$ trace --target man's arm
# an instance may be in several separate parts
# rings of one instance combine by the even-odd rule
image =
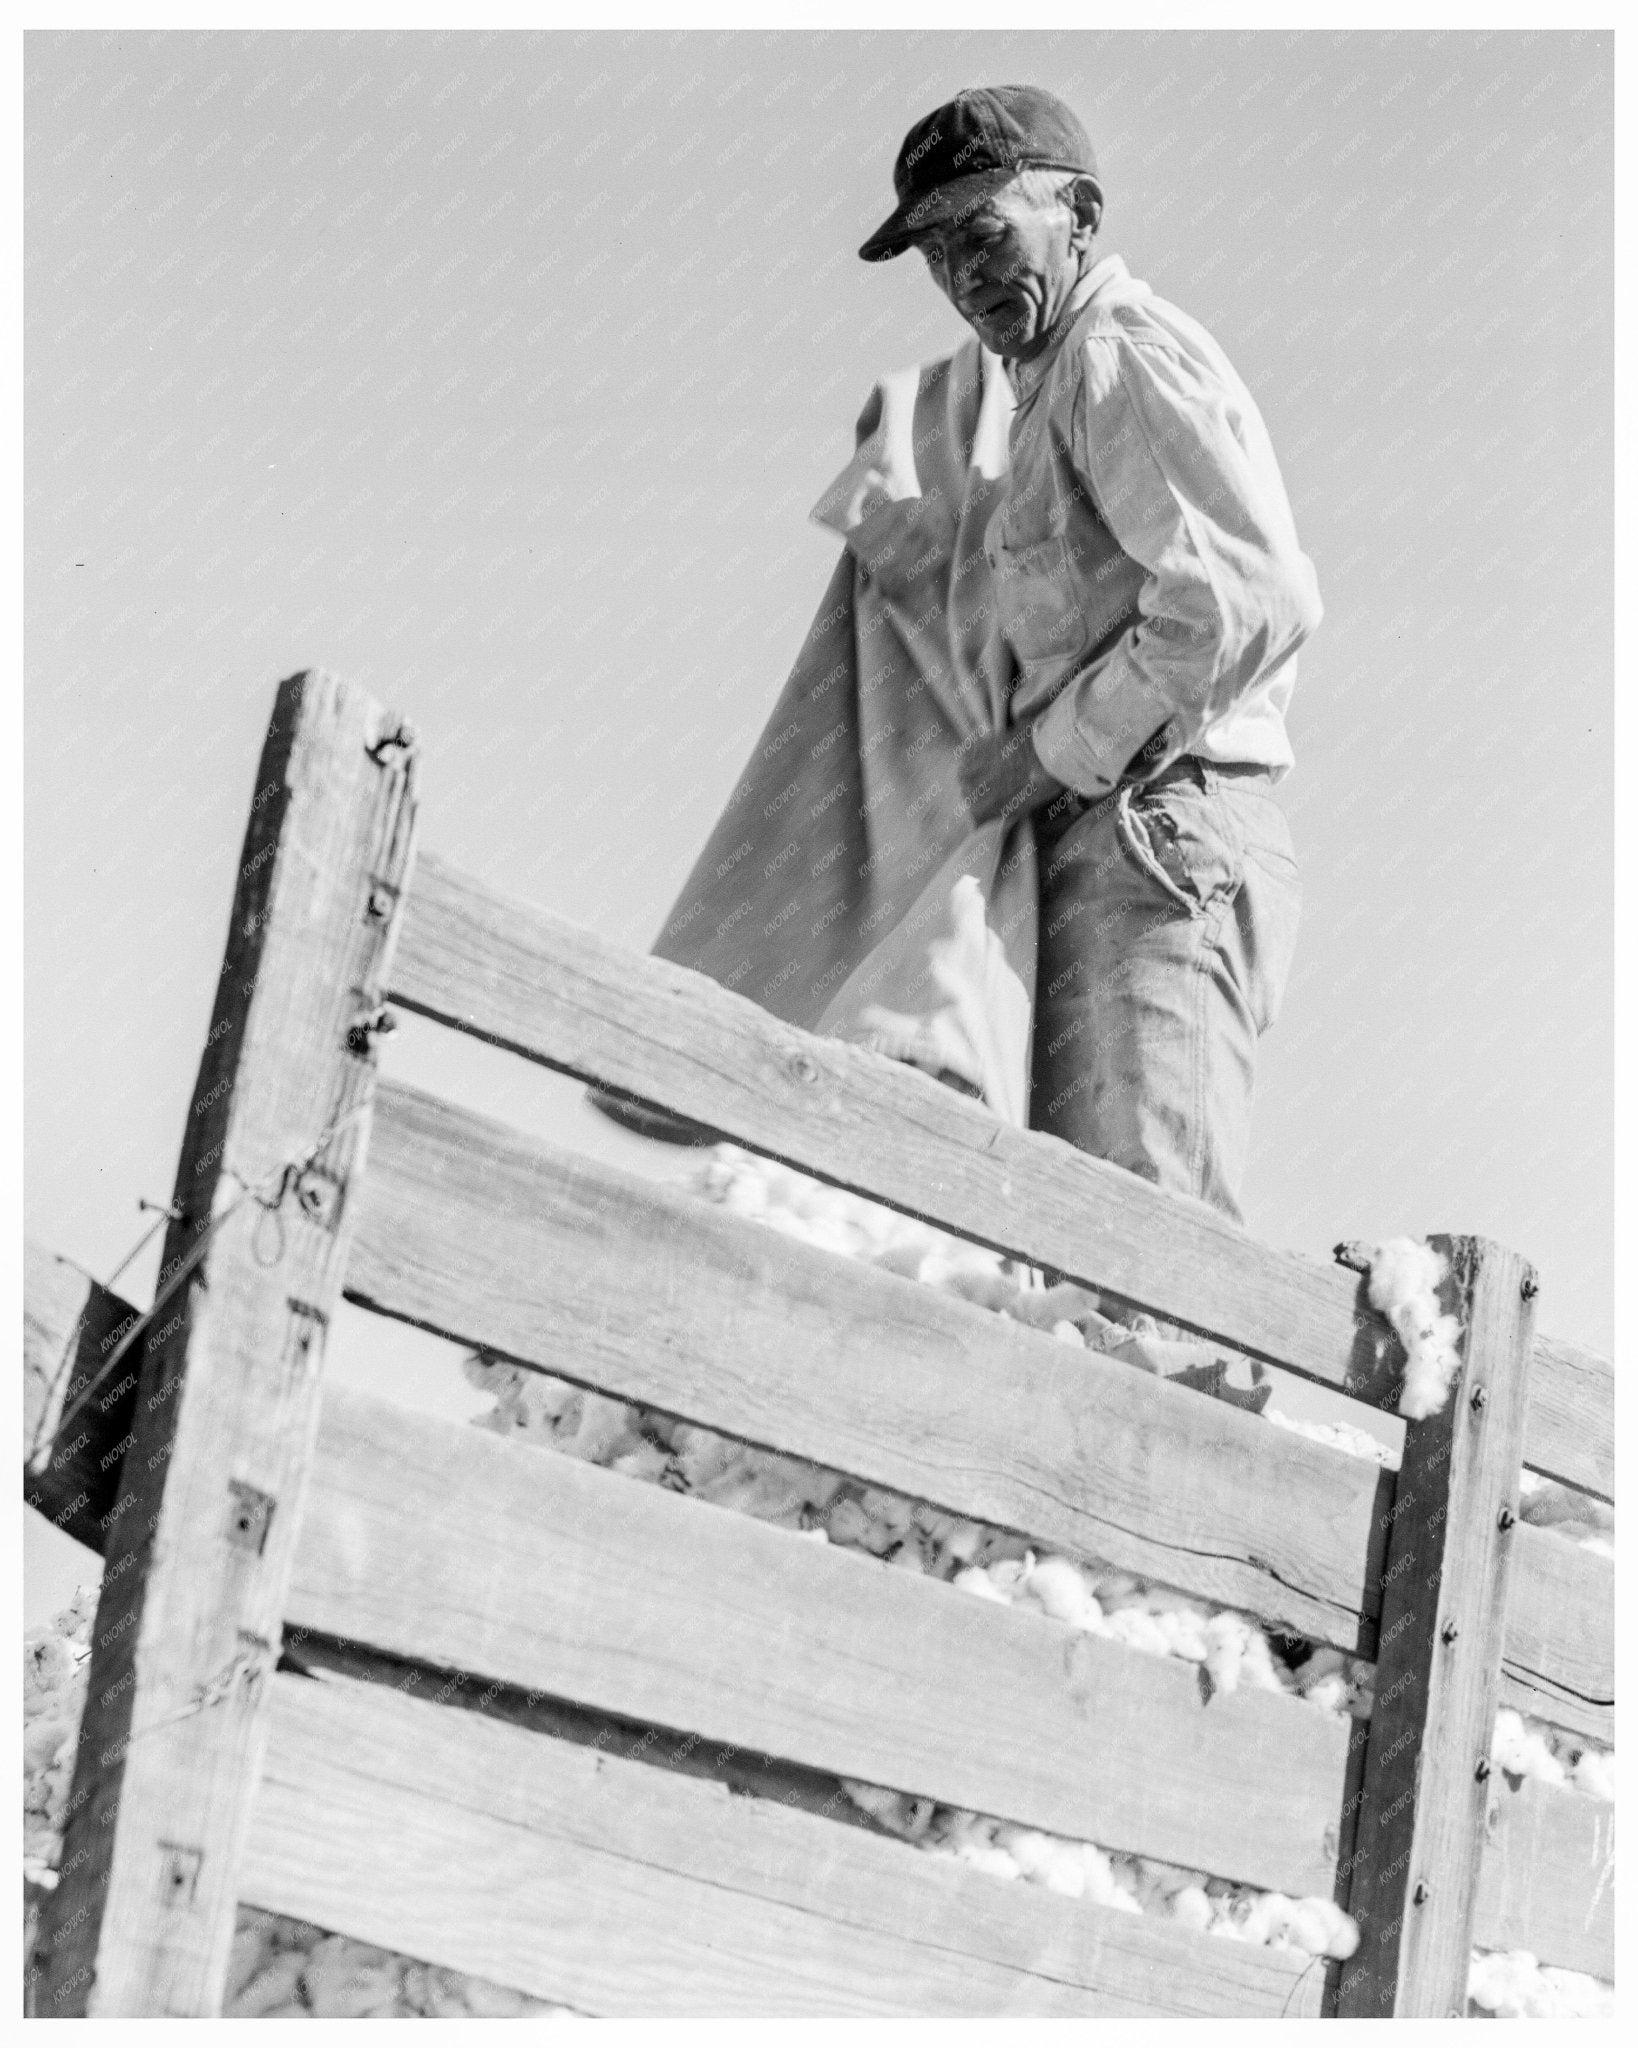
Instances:
[[[1152,775],[1195,744],[1206,726],[1292,655],[1318,624],[1322,612],[1312,567],[1298,547],[1288,503],[1263,423],[1237,384],[1226,383],[1211,363],[1166,342],[1099,336],[1087,341],[1081,405],[1074,422],[1077,466],[1118,543],[1148,574],[1138,597],[1139,619],[1114,648],[1068,681],[1034,723],[1034,744],[1047,771],[1087,796],[1107,792],[1145,748],[1141,772]]]

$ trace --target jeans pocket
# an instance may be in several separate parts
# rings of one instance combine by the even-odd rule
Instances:
[[[1126,855],[1145,877],[1191,916],[1198,917],[1237,892],[1244,878],[1244,850],[1221,794],[1174,782],[1157,789],[1123,787],[1117,805],[1117,832]]]

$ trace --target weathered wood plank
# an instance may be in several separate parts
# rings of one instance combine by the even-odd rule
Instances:
[[[410,851],[414,804],[407,763],[373,702],[328,677],[307,674],[281,684],[259,771],[211,1030],[184,1139],[159,1294],[146,1335],[134,1430],[111,1525],[59,1884],[44,1912],[38,2011],[48,2015],[198,2015],[217,2011],[234,1923],[238,1862],[264,1738],[266,1679],[273,1669],[317,1408],[318,1368],[352,1229],[348,1182],[362,1167],[373,1071],[368,1038],[349,1046],[351,1027],[378,997]]]
[[[1527,1950],[1545,1964],[1615,1981],[1614,1881],[1615,1807],[1570,1791],[1531,1781],[1511,1785],[1497,1772],[1490,1779],[1473,1935],[1475,1946],[1496,1951]]]
[[[1515,1552],[1508,1580],[1501,1703],[1579,1733],[1605,1746],[1614,1745],[1615,1613],[1613,1561],[1550,1532],[1519,1523],[1511,1534]]]
[[[391,986],[404,1006],[563,1071],[671,1111],[835,1183],[1118,1295],[1251,1354],[1380,1404],[1393,1400],[1400,1360],[1397,1343],[1366,1302],[1363,1279],[1331,1264],[1258,1245],[1206,1207],[1164,1193],[1053,1138],[1000,1125],[987,1110],[907,1067],[791,1026],[700,974],[628,952],[429,855],[422,859]],[[1612,1458],[1606,1362],[1553,1345],[1540,1358],[1545,1383],[1525,1455],[1531,1465],[1608,1499]]]
[[[370,1686],[277,1675],[273,1724],[244,1872],[245,1901],[599,2014],[652,2016],[1311,2015],[1317,2013],[1322,1972],[1305,1958],[1195,1936],[1019,1884],[1000,1883],[944,1858],[703,1782]]]
[[[330,1389],[288,1608],[288,1624],[573,1700],[634,1720],[1299,1895],[1331,1892],[1348,1729],[1293,1698],[1245,1690],[1204,1700],[1197,1666],[1146,1655],[779,1528],[553,1454]]]
[[[137,1318],[137,1311],[68,1261],[27,1240],[24,1247],[24,1499],[62,1530],[100,1554],[104,1519],[114,1507],[123,1459],[122,1443],[129,1435],[137,1398],[137,1358],[132,1351],[127,1366],[94,1387],[66,1434],[58,1428],[66,1405],[83,1397]]]
[[[378,1099],[370,1169],[346,1284],[349,1299],[967,1514],[1264,1615],[1300,1633],[1367,1654],[1375,1647],[1369,1614],[1393,1482],[1377,1468],[931,1289],[797,1242],[680,1191],[552,1147],[398,1085],[384,1084]]]
[[[701,974],[617,946],[428,855],[422,858],[391,980],[394,1001],[540,1062],[680,1114],[838,1184],[1130,1300],[1250,1353],[1384,1399],[1397,1371],[1398,1343],[1366,1303],[1359,1276],[1256,1244],[1205,1205],[1171,1196],[1056,1139],[1003,1125],[984,1107],[906,1066],[787,1024]]]
[[[1531,1395],[1526,1427],[1526,1461],[1532,1468],[1610,1503],[1614,1498],[1614,1374],[1612,1362],[1586,1349],[1552,1337],[1537,1335],[1532,1360]]]
[[[1519,1256],[1481,1239],[1435,1240],[1452,1262],[1446,1304],[1462,1318],[1461,1365],[1442,1411],[1407,1423],[1384,1580],[1374,1700],[1351,1871],[1349,1910],[1362,1927],[1360,1949],[1340,1973],[1339,2012],[1344,2018],[1461,2016],[1464,2012],[1486,1801],[1484,1782],[1500,1683],[1508,1574],[1514,1547],[1498,1518],[1511,1525],[1516,1509],[1528,1383],[1534,1274]]]
[[[1392,1476],[1228,1407],[1051,1340],[953,1298],[811,1248],[677,1191],[568,1153],[390,1083],[379,1095],[371,1167],[346,1285],[350,1299],[563,1375],[846,1471],[1077,1554],[1096,1556],[1363,1655],[1372,1655]],[[1511,1704],[1608,1740],[1613,1691],[1613,1610],[1607,1561],[1523,1529],[1509,1617]]]

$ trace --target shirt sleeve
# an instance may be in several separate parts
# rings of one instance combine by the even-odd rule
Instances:
[[[1197,742],[1206,726],[1289,659],[1320,622],[1321,610],[1313,567],[1297,546],[1293,520],[1266,431],[1248,393],[1207,358],[1196,358],[1171,341],[1100,335],[1088,339],[1072,429],[1076,468],[1121,548],[1146,571],[1135,622],[1116,644],[1068,680],[1034,723],[1034,745],[1047,771],[1082,794],[1099,795],[1114,786],[1143,748],[1142,774],[1153,775]]]

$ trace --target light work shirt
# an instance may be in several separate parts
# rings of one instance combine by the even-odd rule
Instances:
[[[1322,618],[1314,568],[1298,547],[1292,515],[1264,421],[1245,386],[1210,335],[1109,256],[1093,267],[1071,302],[1073,322],[1056,350],[1032,362],[1005,365],[1017,406],[1010,426],[1008,488],[984,535],[1001,627],[1017,668],[1008,715],[1015,724],[1033,721],[1033,743],[1047,771],[1074,790],[1093,797],[1112,789],[1148,742],[1142,774],[1154,774],[1183,753],[1221,764],[1262,764],[1282,777],[1294,760],[1283,719],[1296,677],[1296,652]]]

